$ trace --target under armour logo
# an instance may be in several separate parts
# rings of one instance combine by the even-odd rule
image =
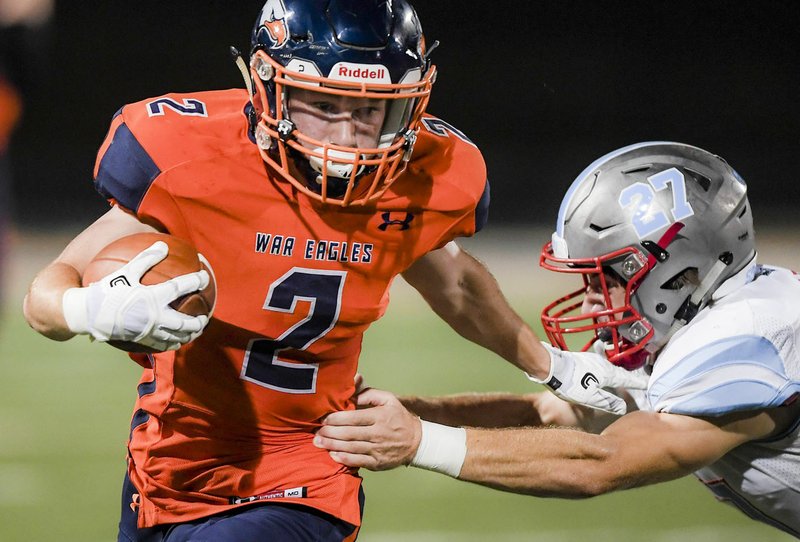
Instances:
[[[132,511],[136,512],[136,509],[140,506],[141,502],[141,498],[140,494],[136,493],[135,492],[132,496],[132,501],[129,505]]]
[[[281,119],[277,125],[277,131],[279,135],[282,139],[288,138],[294,131],[296,127],[294,123],[287,119]]]
[[[407,212],[405,214],[405,218],[401,220],[391,218],[391,212],[384,212],[381,216],[383,223],[378,226],[378,229],[382,231],[386,231],[389,226],[398,226],[400,231],[406,230],[410,228],[410,224],[414,217],[413,213]]]
[[[581,384],[584,389],[588,389],[589,386],[593,383],[595,386],[599,384],[599,382],[596,376],[589,372],[586,372],[581,379]]]
[[[122,275],[119,276],[114,278],[110,280],[110,287],[122,286],[126,286],[130,287],[130,283],[127,278],[126,276]]]

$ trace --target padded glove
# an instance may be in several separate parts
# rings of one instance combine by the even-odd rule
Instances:
[[[206,315],[192,316],[179,312],[170,307],[170,303],[182,296],[205,288],[209,282],[209,274],[204,270],[176,277],[158,284],[146,286],[140,283],[142,276],[152,267],[167,257],[168,249],[166,243],[159,241],[140,253],[120,269],[87,286],[68,289],[62,297],[63,314],[69,329],[75,334],[87,334],[98,341],[104,342],[114,340],[135,342],[159,351],[174,350],[198,337],[209,321]]]
[[[624,400],[605,388],[623,387],[629,389],[646,389],[648,376],[643,369],[629,371],[611,364],[606,357],[595,352],[573,352],[560,350],[542,342],[550,355],[551,361],[549,376],[541,380],[527,374],[531,381],[546,385],[559,397],[567,401],[584,405],[619,415],[626,414],[627,408]]]

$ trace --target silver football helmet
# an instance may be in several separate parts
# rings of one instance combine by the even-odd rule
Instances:
[[[583,349],[601,348],[612,363],[631,369],[642,366],[650,355],[660,349],[679,328],[687,323],[706,305],[721,284],[747,267],[755,256],[754,232],[745,181],[720,157],[693,146],[671,142],[644,142],[619,149],[596,160],[576,178],[561,203],[556,230],[541,252],[540,265],[549,270],[582,275],[583,287],[546,306],[541,315],[546,334],[554,345],[567,350],[567,335],[585,333]],[[612,300],[610,292],[613,285],[624,287],[624,302]],[[601,303],[583,303],[592,290],[603,298]]]

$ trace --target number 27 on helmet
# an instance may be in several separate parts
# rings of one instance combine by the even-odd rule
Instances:
[[[582,276],[583,286],[545,306],[541,320],[548,338],[556,347],[603,350],[610,362],[633,370],[654,359],[654,355],[719,292],[744,282],[744,276],[755,266],[755,238],[745,182],[722,158],[696,147],[673,142],[644,142],[619,149],[596,160],[577,177],[562,200],[555,233],[542,250],[539,264],[548,270]]]

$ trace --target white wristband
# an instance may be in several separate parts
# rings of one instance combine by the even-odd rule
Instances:
[[[456,428],[421,420],[422,431],[421,440],[417,452],[410,464],[413,466],[442,473],[457,478],[459,475],[465,459],[467,449],[466,444],[466,430],[460,427]]]
[[[75,287],[66,290],[63,295],[62,300],[62,312],[67,325],[71,332],[78,334],[83,334],[88,333],[89,329],[86,301],[87,291],[85,288]]]

